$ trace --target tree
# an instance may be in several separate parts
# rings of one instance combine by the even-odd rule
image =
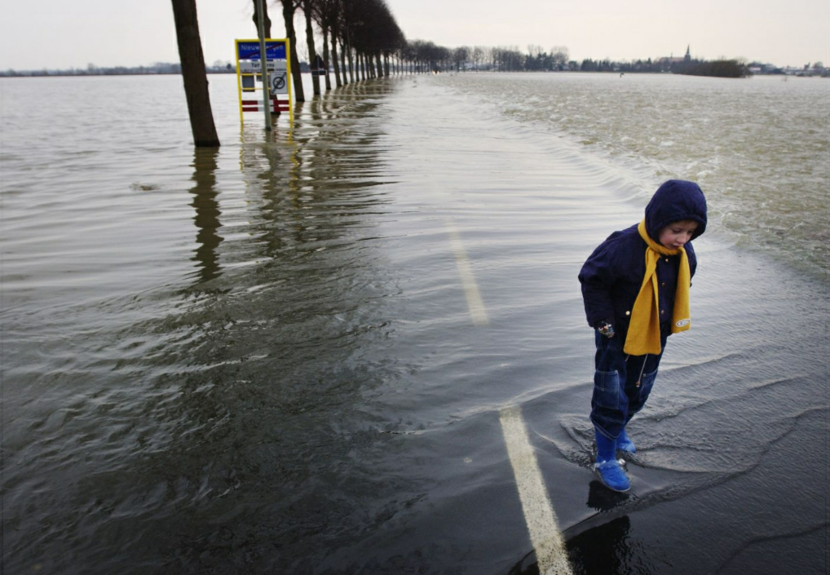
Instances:
[[[475,46],[472,50],[471,55],[475,70],[478,71],[480,62],[482,61],[484,52],[482,46]]]
[[[353,51],[360,65],[359,72],[365,79],[367,71],[370,77],[383,76],[388,70],[388,59],[391,54],[399,52],[406,40],[391,13],[383,0],[350,0],[343,3],[342,18],[342,38],[348,46],[350,63]],[[383,64],[383,59],[387,60],[387,65]]]
[[[337,87],[354,80],[355,71],[359,78],[376,77],[390,74],[390,57],[401,54],[406,42],[404,36],[383,0],[281,0],[285,18],[288,4],[293,6],[292,11],[301,8],[305,16],[307,46],[309,61],[313,63],[317,52],[312,23],[316,23],[323,38],[322,48],[325,62],[333,64]],[[314,77],[315,94],[319,94],[318,79]],[[330,81],[326,75],[326,86],[330,90]],[[287,30],[290,23],[286,20]]]
[[[316,3],[314,0],[299,0],[304,15],[306,27],[306,37],[308,52],[308,61],[311,67],[314,68],[317,58],[312,25],[313,10]],[[315,96],[320,96],[320,84],[318,75],[312,73],[312,78],[313,92]]]
[[[299,61],[297,54],[297,46],[296,33],[294,25],[294,15],[297,7],[296,0],[280,0],[283,10],[283,17],[285,25],[287,38],[290,44],[292,77],[295,100],[298,102],[304,102],[305,100]]]
[[[551,50],[553,64],[560,70],[567,66],[569,59],[569,49],[565,46],[554,46]]]
[[[271,38],[271,30],[272,22],[269,16],[268,11],[267,3],[263,0],[262,5],[263,5],[264,25],[264,34],[266,39]],[[259,19],[258,10],[259,0],[252,0],[254,9],[253,18],[253,22],[255,26],[258,30],[259,23]]]
[[[337,52],[336,48],[337,44],[334,34],[334,23],[336,19],[338,11],[338,7],[337,0],[316,0],[313,12],[313,17],[323,33],[323,59],[326,65],[325,82],[327,91],[332,89],[328,66],[333,65],[337,88],[341,86],[341,82],[339,72],[339,64],[337,58]]]
[[[452,51],[452,56],[453,60],[456,66],[456,71],[459,72],[463,64],[466,69],[466,64],[469,59],[470,55],[470,48],[465,46],[461,46]]]
[[[681,69],[678,73],[691,75],[736,78],[741,78],[753,75],[749,70],[747,65],[738,60],[734,59],[728,60],[722,59],[720,60],[699,62]]]
[[[204,56],[201,43],[195,0],[171,0],[173,11],[183,80],[194,143],[196,147],[218,147],[220,144],[212,115]]]

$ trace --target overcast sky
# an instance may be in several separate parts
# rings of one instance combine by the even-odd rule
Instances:
[[[689,44],[694,58],[740,57],[780,65],[802,66],[819,60],[830,67],[830,0],[624,0],[385,0],[408,39],[430,40],[441,46],[515,46],[525,52],[529,45],[538,45],[548,52],[552,46],[568,46],[571,58],[580,61],[585,58],[621,60],[682,56]],[[28,2],[4,0],[0,21],[0,70],[85,68],[90,63],[100,66],[132,66],[179,61],[170,0],[38,0],[35,8]],[[202,40],[207,63],[233,60],[233,39],[255,37],[251,0],[197,0]],[[285,35],[280,12],[272,9],[273,37]]]

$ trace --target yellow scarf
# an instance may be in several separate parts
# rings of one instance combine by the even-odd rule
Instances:
[[[638,225],[638,233],[648,245],[645,255],[646,268],[645,275],[631,314],[631,319],[624,347],[624,352],[631,355],[659,354],[661,350],[659,297],[658,282],[656,267],[660,255],[675,255],[680,254],[681,258],[678,273],[672,320],[672,334],[690,329],[689,293],[691,280],[688,258],[684,248],[669,249],[654,241],[647,233],[645,219]]]

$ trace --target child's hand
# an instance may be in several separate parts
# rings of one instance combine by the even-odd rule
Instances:
[[[612,324],[606,323],[598,328],[599,333],[604,336],[608,338],[613,338],[615,334],[614,329]]]

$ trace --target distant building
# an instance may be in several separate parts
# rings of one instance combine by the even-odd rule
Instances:
[[[678,64],[682,64],[691,62],[690,45],[687,45],[687,49],[684,57],[673,57],[673,55],[669,57],[664,57],[657,60],[657,64],[662,68],[666,69],[670,69],[674,65]]]
[[[799,76],[813,76],[830,77],[830,68],[823,67],[823,63],[819,62],[812,65],[807,65],[800,67],[786,66],[781,71],[785,74]]]
[[[786,72],[784,70],[772,64],[754,61],[748,64],[748,69],[751,73],[755,75],[772,74],[783,74]]]

